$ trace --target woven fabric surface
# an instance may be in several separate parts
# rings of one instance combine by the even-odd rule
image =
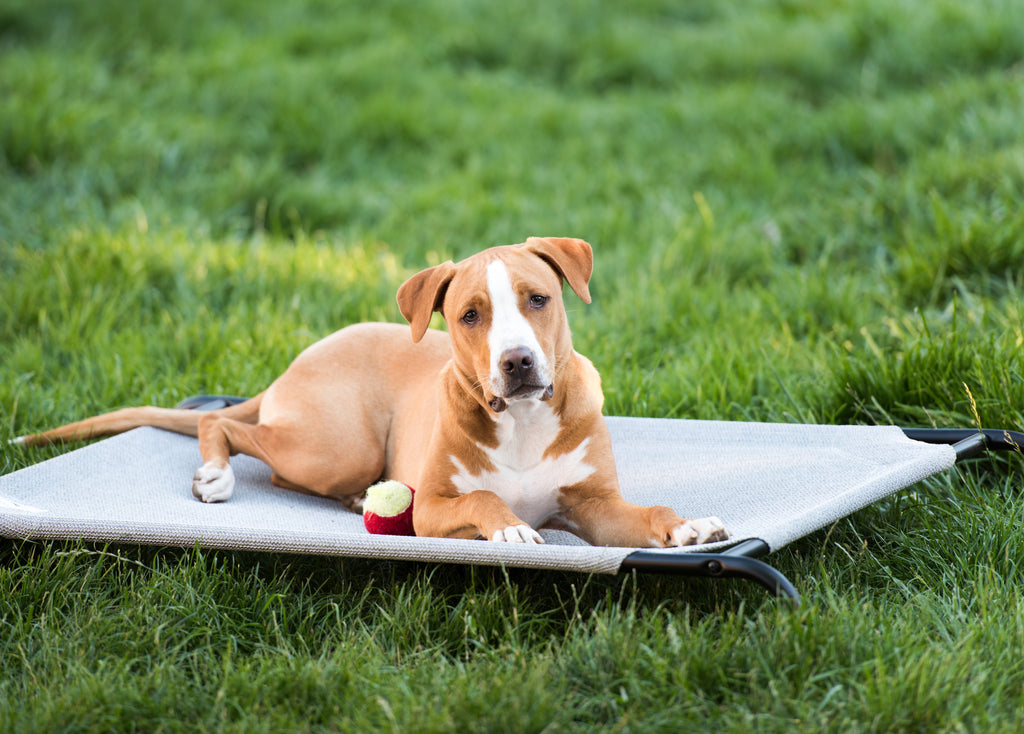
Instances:
[[[634,549],[591,547],[566,532],[542,531],[546,544],[538,546],[459,540],[372,535],[365,531],[361,517],[343,509],[339,503],[277,488],[270,483],[270,469],[258,460],[239,455],[231,460],[238,480],[232,499],[212,506],[198,502],[189,493],[192,474],[201,461],[196,440],[145,427],[95,443],[0,478],[0,535],[12,538],[78,539],[140,544],[175,545],[408,560],[496,565],[613,573]],[[951,447],[911,441],[896,427],[832,426],[628,418],[609,418],[620,481],[625,498],[638,503],[668,505],[686,517],[719,516],[733,535],[729,541],[695,548],[662,550],[669,553],[715,550],[749,538],[761,538],[774,550],[890,494],[952,466],[956,457]]]

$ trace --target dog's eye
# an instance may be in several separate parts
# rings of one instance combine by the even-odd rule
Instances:
[[[540,295],[534,295],[530,297],[529,301],[531,308],[536,309],[543,308],[550,299],[548,296]]]
[[[461,321],[468,326],[472,326],[479,322],[480,318],[479,314],[476,310],[470,309],[461,317]]]

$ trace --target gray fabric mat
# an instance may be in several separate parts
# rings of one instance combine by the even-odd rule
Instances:
[[[220,548],[527,567],[613,573],[634,549],[590,547],[566,532],[542,531],[546,545],[530,546],[476,541],[370,535],[363,527],[361,517],[345,511],[339,503],[279,489],[270,484],[270,469],[258,460],[239,455],[232,459],[237,481],[234,495],[227,503],[206,505],[190,496],[191,475],[201,462],[197,440],[145,427],[95,443],[0,478],[0,535],[12,538],[51,538]],[[621,484],[626,499],[643,504],[665,504],[687,517],[719,516],[733,535],[728,542],[701,546],[699,550],[719,549],[748,538],[761,538],[774,550],[894,492],[954,465],[953,448],[911,441],[896,427],[832,426],[630,418],[608,418]],[[657,551],[665,553],[693,552],[690,548]]]

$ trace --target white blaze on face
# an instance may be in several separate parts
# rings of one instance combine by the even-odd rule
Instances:
[[[487,286],[491,303],[492,317],[488,341],[490,352],[490,371],[492,384],[501,385],[504,378],[499,364],[501,355],[508,350],[518,347],[526,347],[532,351],[535,359],[534,363],[539,382],[547,385],[550,381],[547,360],[533,329],[520,310],[517,296],[514,290],[505,264],[497,259],[488,265],[486,270]]]

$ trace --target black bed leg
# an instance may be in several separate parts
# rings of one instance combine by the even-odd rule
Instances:
[[[752,557],[767,552],[767,545],[759,540],[751,540],[740,544],[733,549],[720,553],[668,553],[653,551],[637,551],[626,557],[619,570],[634,570],[646,572],[714,578],[738,578],[756,582],[777,597],[784,598],[799,606],[800,596],[793,584],[777,569]]]

